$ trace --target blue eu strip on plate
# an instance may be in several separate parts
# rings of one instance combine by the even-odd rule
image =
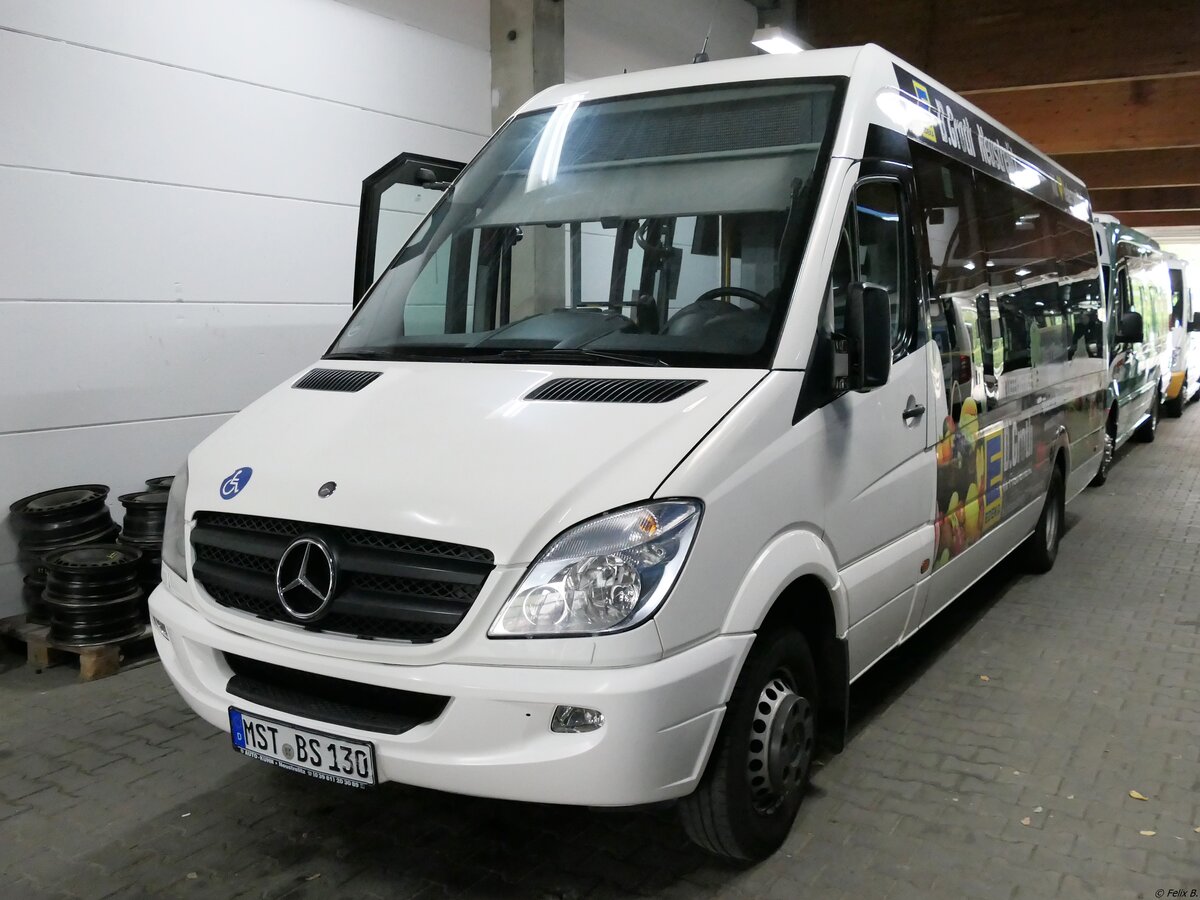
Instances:
[[[245,731],[241,713],[234,709],[230,709],[229,714],[230,718],[232,739],[235,746],[244,748],[246,746]]]

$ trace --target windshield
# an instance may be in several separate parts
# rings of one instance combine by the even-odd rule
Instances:
[[[604,363],[748,366],[767,366],[807,235],[840,93],[841,80],[746,84],[588,102],[566,101],[554,108],[517,117],[495,136],[401,250],[351,319],[327,356],[347,358],[510,360],[539,357]]]

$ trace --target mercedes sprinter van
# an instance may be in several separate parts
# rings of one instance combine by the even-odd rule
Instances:
[[[1170,339],[1170,376],[1164,392],[1163,410],[1173,417],[1181,417],[1185,404],[1195,400],[1200,391],[1200,332],[1200,312],[1193,309],[1192,296],[1187,277],[1187,261],[1172,253],[1163,251],[1169,280],[1171,310]]]
[[[370,290],[322,358],[242,411],[192,452],[171,489],[163,583],[149,602],[164,667],[189,705],[251,758],[356,788],[392,781],[473,795],[560,804],[627,806],[677,799],[689,836],[718,855],[757,860],[779,848],[796,816],[818,747],[842,748],[850,684],[1014,550],[1036,572],[1054,565],[1067,503],[1093,478],[1103,457],[1108,377],[1104,301],[1085,185],[969,103],[878,46],[704,63],[553,87],[525,103],[460,174]]]
[[[1131,438],[1144,442],[1154,441],[1163,400],[1171,379],[1171,297],[1167,264],[1158,243],[1109,215],[1096,214],[1093,221],[1105,289],[1105,315],[1109,324],[1106,349],[1110,371],[1103,458],[1093,484],[1104,484],[1116,450]]]

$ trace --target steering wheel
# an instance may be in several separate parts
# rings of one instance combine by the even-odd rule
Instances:
[[[737,297],[748,300],[765,309],[771,308],[769,302],[763,295],[746,288],[730,286],[715,288],[705,291],[693,303],[699,303],[703,301],[723,297]]]

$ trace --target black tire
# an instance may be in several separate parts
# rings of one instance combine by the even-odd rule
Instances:
[[[1167,400],[1163,403],[1163,411],[1169,417],[1174,418],[1178,418],[1182,416],[1185,402],[1185,396],[1187,388],[1187,375],[1185,374],[1183,385],[1181,385],[1179,393],[1174,398]]]
[[[1061,469],[1056,464],[1052,472],[1042,512],[1034,532],[1026,541],[1024,547],[1025,564],[1030,571],[1040,574],[1051,570],[1056,559],[1063,527],[1065,510],[1065,485]]]
[[[1134,433],[1134,438],[1143,443],[1152,443],[1155,439],[1160,413],[1160,394],[1156,389],[1152,402],[1148,418],[1140,425]]]
[[[810,776],[817,731],[818,683],[811,650],[803,635],[791,627],[759,634],[734,688],[708,765],[695,792],[679,801],[682,826],[693,843],[718,856],[741,862],[760,861],[775,852],[789,835]]]
[[[1116,423],[1115,413],[1109,417],[1106,425],[1102,455],[1100,466],[1096,474],[1090,482],[1088,486],[1097,487],[1103,485],[1106,481],[1111,469],[1115,454],[1116,444]]]

